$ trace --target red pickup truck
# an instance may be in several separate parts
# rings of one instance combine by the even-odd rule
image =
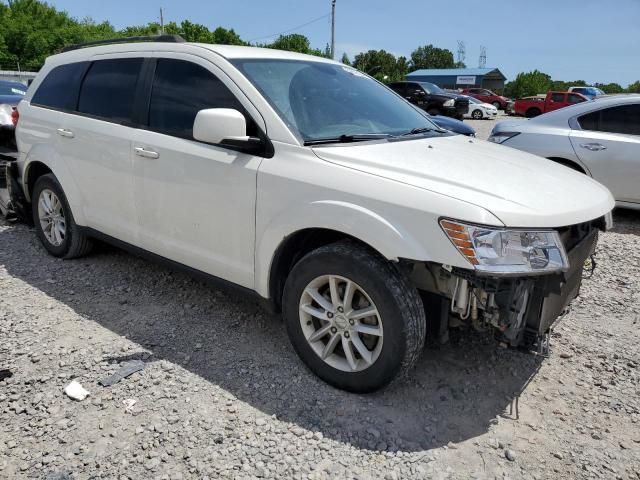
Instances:
[[[582,94],[567,92],[549,91],[546,95],[539,95],[531,97],[526,97],[521,99],[517,99],[514,104],[513,110],[516,115],[524,116],[528,118],[532,118],[544,113],[568,106],[574,104],[590,100]]]

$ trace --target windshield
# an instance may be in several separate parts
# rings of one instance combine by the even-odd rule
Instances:
[[[473,97],[466,97],[468,98],[470,103],[476,104],[480,104],[485,103]]]
[[[15,83],[9,84],[0,84],[0,95],[17,95],[24,96],[26,93],[26,87],[21,84]]]
[[[401,135],[417,129],[439,129],[423,113],[386,87],[357,70],[347,66],[306,60],[256,59],[237,59],[232,62],[257,88],[290,128],[306,142],[335,138],[358,137],[368,136],[372,138]]]
[[[440,87],[432,83],[428,82],[419,82],[420,84],[426,92],[430,94],[439,93],[446,93]]]

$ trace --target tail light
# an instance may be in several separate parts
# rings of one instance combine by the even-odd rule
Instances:
[[[17,124],[19,119],[19,113],[16,107],[14,107],[11,114],[12,124],[13,122],[14,127],[18,125]]]

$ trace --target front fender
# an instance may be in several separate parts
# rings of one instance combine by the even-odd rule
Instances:
[[[256,277],[255,289],[262,297],[269,297],[269,277],[273,259],[280,244],[289,236],[304,229],[321,228],[341,232],[365,242],[386,258],[393,261],[403,258],[422,260],[431,259],[426,243],[421,242],[404,227],[375,212],[358,205],[343,201],[327,200],[320,200],[287,209],[274,218],[257,236],[255,265]]]

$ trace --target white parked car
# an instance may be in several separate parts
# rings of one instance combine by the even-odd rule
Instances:
[[[438,129],[423,112],[359,70],[326,59],[270,49],[185,43],[163,37],[147,43],[112,44],[76,49],[49,58],[18,108],[19,182],[31,206],[37,234],[48,253],[67,259],[89,253],[93,237],[103,239],[252,293],[282,314],[295,351],[315,374],[339,388],[362,393],[378,389],[409,370],[423,350],[428,318],[436,331],[446,329],[449,315],[456,315],[479,328],[493,328],[500,339],[515,346],[542,342],[552,323],[575,296],[581,283],[583,263],[595,247],[598,229],[604,228],[614,203],[608,190],[588,177],[529,155]]]
[[[640,209],[640,94],[597,96],[593,101],[580,103],[545,114],[530,120],[507,121],[496,124],[488,140],[548,158],[592,177],[609,188],[619,206]]]
[[[473,97],[468,97],[469,101],[469,108],[468,113],[464,114],[464,118],[470,118],[478,120],[483,119],[495,119],[498,114],[498,109],[494,105],[483,102]]]

